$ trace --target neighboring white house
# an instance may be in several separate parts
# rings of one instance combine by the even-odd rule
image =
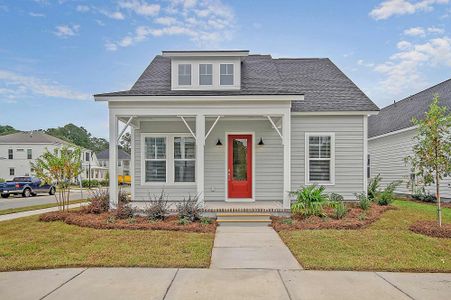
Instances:
[[[416,128],[411,121],[413,117],[419,119],[423,118],[436,94],[440,97],[440,105],[447,106],[449,111],[451,111],[451,78],[432,87],[397,102],[382,109],[378,115],[369,117],[369,170],[369,176],[373,177],[381,173],[383,187],[395,180],[402,180],[403,182],[397,189],[398,193],[412,194],[419,188],[407,182],[412,182],[415,177],[414,173],[410,166],[405,163],[404,158],[411,154],[414,143],[413,139],[416,134]],[[446,177],[440,186],[442,197],[451,198],[451,177]],[[435,185],[426,188],[431,194],[435,194]]]
[[[132,201],[137,205],[164,190],[170,201],[179,201],[191,195],[199,195],[199,201],[207,207],[226,206],[250,204],[254,207],[276,207],[290,209],[290,192],[308,184],[323,184],[329,192],[340,193],[347,200],[355,200],[354,193],[367,191],[367,117],[378,112],[378,107],[347,77],[328,58],[287,58],[275,59],[268,55],[252,55],[246,50],[236,51],[166,51],[156,56],[130,90],[95,95],[96,101],[108,101],[110,125],[110,179],[117,176],[118,139],[125,129],[118,133],[120,121],[131,127],[132,143],[131,163],[132,183]],[[110,180],[110,200],[113,207],[117,204],[117,183]]]
[[[121,149],[118,149],[118,162],[117,175],[123,176],[122,175],[126,176],[130,175],[130,154]],[[96,156],[100,166],[103,167],[108,168],[109,166],[109,149],[96,153]]]
[[[73,145],[67,142],[39,131],[30,132],[21,132],[0,136],[0,177],[6,180],[10,180],[17,176],[30,176],[34,174],[30,163],[43,154],[46,149],[53,151],[64,146],[73,147]],[[82,149],[82,170],[81,175],[82,179],[102,179],[106,176],[107,168],[101,167],[98,162],[94,152],[86,149]]]

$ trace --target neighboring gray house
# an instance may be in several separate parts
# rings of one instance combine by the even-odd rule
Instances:
[[[409,194],[413,193],[419,187],[411,184],[408,187],[408,182],[415,178],[410,166],[405,164],[404,158],[411,154],[414,143],[413,139],[416,134],[416,128],[411,121],[413,117],[419,119],[423,118],[433,99],[434,95],[439,95],[441,105],[446,105],[451,112],[451,78],[445,81],[409,97],[397,102],[382,109],[378,115],[369,117],[369,137],[368,141],[369,151],[369,172],[371,177],[381,174],[383,187],[395,180],[403,180],[403,183],[398,187],[397,192]],[[446,177],[441,185],[441,191],[442,197],[451,198],[451,177]],[[435,194],[435,185],[426,188],[431,194]]]
[[[189,195],[200,195],[199,200],[208,207],[274,207],[290,209],[290,192],[308,184],[320,184],[326,186],[328,192],[341,193],[347,201],[355,199],[354,193],[367,190],[367,115],[376,114],[379,109],[362,91],[327,58],[287,58],[275,59],[268,55],[252,55],[246,50],[236,51],[163,51],[162,55],[157,55],[130,90],[95,95],[95,101],[108,101],[110,125],[110,159],[110,178],[117,176],[117,143],[124,130],[118,134],[118,121],[131,127],[132,142],[131,165],[132,179],[132,200],[137,205],[164,190],[171,201],[181,200]],[[117,202],[117,184],[110,180],[110,200],[113,207]]]
[[[29,132],[21,132],[0,136],[0,178],[10,180],[17,176],[29,176],[34,174],[30,164],[33,161],[44,153],[46,149],[53,151],[64,146],[69,147],[74,147],[74,145],[65,141],[40,131],[33,131]],[[82,149],[82,166],[81,179],[102,179],[108,168],[99,166],[95,153],[87,149]]]
[[[117,175],[122,176],[126,176],[130,175],[130,154],[121,149],[118,149],[118,162]],[[96,154],[100,166],[107,168],[109,167],[109,150],[107,149],[97,153]]]

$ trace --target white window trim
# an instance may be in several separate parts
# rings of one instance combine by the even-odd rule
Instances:
[[[335,132],[306,132],[305,135],[305,185],[317,184],[327,186],[335,185]],[[309,178],[309,139],[312,136],[316,136],[325,137],[329,136],[331,139],[331,147],[330,168],[330,181],[310,181]]]
[[[232,63],[220,63],[219,66],[219,85],[224,87],[229,86],[234,86],[235,84],[235,65]],[[221,66],[223,65],[231,65],[233,66],[233,70],[232,74],[222,74],[221,71]],[[232,84],[221,84],[221,76],[223,75],[231,75],[232,77]]]
[[[214,82],[214,74],[213,70],[214,64],[212,63],[199,63],[198,66],[199,70],[198,71],[198,78],[199,86],[203,87],[207,86],[213,86]],[[201,65],[210,65],[211,67],[211,73],[209,74],[202,74],[201,71]],[[211,84],[201,84],[201,76],[205,76],[206,75],[210,75],[211,77]]]
[[[174,137],[192,137],[191,133],[141,133],[141,153],[140,157],[141,161],[141,185],[152,186],[190,186],[194,186],[197,184],[197,180],[196,176],[194,182],[175,182],[174,169],[175,165],[174,152]],[[162,137],[166,138],[166,181],[158,182],[146,182],[145,177],[145,137]],[[197,157],[192,160],[196,161]],[[198,146],[196,142],[196,147]]]

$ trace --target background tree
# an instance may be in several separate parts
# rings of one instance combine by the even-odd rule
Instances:
[[[406,162],[410,163],[413,168],[417,173],[416,175],[422,177],[425,184],[429,185],[435,182],[436,191],[438,218],[438,223],[440,227],[442,222],[440,192],[440,182],[444,176],[451,173],[451,114],[447,111],[447,107],[439,105],[439,97],[436,95],[427,112],[424,119],[420,120],[414,118],[412,122],[418,126],[417,133],[414,139],[416,143],[413,147],[413,154],[406,158]]]
[[[123,134],[119,143],[120,147],[126,152],[129,154],[131,153],[131,134],[128,132],[127,132]]]
[[[46,150],[44,154],[31,163],[31,165],[37,177],[40,178],[43,183],[54,183],[56,186],[55,198],[60,210],[64,211],[68,209],[70,197],[70,184],[81,172],[81,148],[69,149],[68,147],[64,147],[59,150],[52,153],[50,151]]]
[[[13,127],[9,125],[0,125],[0,135],[5,135],[15,133],[19,131],[17,130]]]
[[[70,123],[62,127],[50,128],[44,131],[46,133],[55,137],[57,137],[81,147],[92,150],[95,152],[99,152],[103,150],[108,149],[109,144],[107,140],[103,138],[94,137],[83,127],[79,127],[71,123]]]

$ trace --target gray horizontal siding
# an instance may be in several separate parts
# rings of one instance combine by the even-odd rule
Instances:
[[[362,192],[364,188],[363,177],[363,116],[292,116],[291,141],[291,158],[292,190],[296,190],[305,185],[305,133],[312,132],[331,132],[335,133],[335,185],[326,185],[326,192],[332,192],[339,193],[347,200],[351,200],[355,199],[354,193]]]
[[[368,150],[371,160],[371,178],[379,174],[382,176],[381,187],[385,187],[391,182],[397,180],[402,180],[402,184],[398,187],[396,191],[402,193],[411,193],[412,189],[407,187],[410,175],[410,167],[405,164],[404,158],[411,154],[414,143],[413,139],[416,133],[416,129],[413,129],[384,137],[368,141]],[[447,177],[440,185],[442,197],[451,198],[451,178]],[[427,188],[430,193],[435,194],[435,184]]]

